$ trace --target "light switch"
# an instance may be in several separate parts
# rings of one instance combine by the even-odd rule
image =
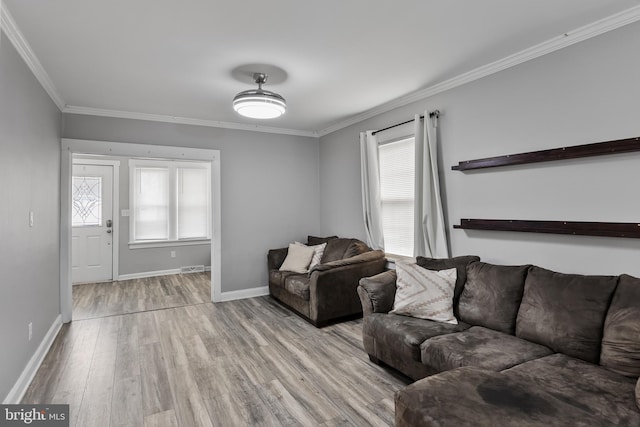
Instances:
[[[32,227],[34,226],[34,213],[35,212],[31,211],[29,213],[29,226]]]
[[[130,212],[129,209],[122,209],[121,212],[121,216],[124,217],[128,217],[130,216]]]

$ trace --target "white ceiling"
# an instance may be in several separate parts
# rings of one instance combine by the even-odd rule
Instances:
[[[552,39],[556,41],[582,27],[632,8],[635,21],[640,0],[332,0],[314,1],[292,0],[259,1],[173,0],[4,0],[4,5],[63,100],[66,111],[91,111],[115,115],[146,114],[249,126],[260,125],[321,134],[366,116],[413,94],[428,93],[429,88]],[[242,118],[232,110],[231,101],[236,93],[255,86],[238,80],[231,73],[236,67],[250,63],[271,64],[287,71],[286,81],[264,87],[286,97],[289,109],[283,117],[265,122]]]

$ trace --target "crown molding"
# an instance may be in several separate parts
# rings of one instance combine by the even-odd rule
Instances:
[[[22,34],[4,2],[0,2],[0,18],[1,20],[0,27],[5,33],[13,45],[25,62],[36,78],[53,101],[62,112],[65,106],[64,99],[53,83],[50,77],[36,56],[26,39]]]
[[[443,92],[463,85],[537,58],[616,29],[640,20],[640,5],[634,7],[570,31],[521,51],[429,87],[395,99],[327,127],[317,132],[321,137],[336,131],[373,117],[430,97]]]
[[[129,119],[150,121],[192,125],[210,127],[259,132],[318,138],[317,132],[275,127],[271,127],[259,125],[244,124],[229,122],[164,115],[144,113],[105,109],[68,105],[62,111],[65,113]]]

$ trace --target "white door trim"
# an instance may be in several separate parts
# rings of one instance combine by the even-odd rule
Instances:
[[[72,157],[72,164],[113,166],[112,216],[113,225],[112,229],[114,230],[112,238],[112,280],[118,280],[119,274],[119,237],[120,223],[119,219],[120,215],[119,202],[119,176],[120,161],[116,160],[74,158]]]
[[[85,140],[67,139],[61,139],[61,172],[60,181],[61,185],[60,270],[60,302],[62,319],[64,323],[70,322],[72,318],[71,252],[71,194],[72,158],[73,154],[91,154],[96,155],[178,159],[205,161],[211,161],[212,219],[211,262],[211,301],[216,302],[221,301],[221,239],[220,150],[189,148],[181,147]]]

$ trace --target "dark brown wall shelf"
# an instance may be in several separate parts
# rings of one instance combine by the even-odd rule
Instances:
[[[559,221],[515,220],[477,219],[461,219],[460,225],[454,225],[454,229],[509,231],[543,233],[579,235],[633,238],[640,238],[640,223],[585,222]]]
[[[495,167],[561,160],[604,155],[640,151],[640,137],[633,138],[559,148],[500,156],[459,162],[457,166],[452,166],[452,170],[457,170],[461,171]]]

